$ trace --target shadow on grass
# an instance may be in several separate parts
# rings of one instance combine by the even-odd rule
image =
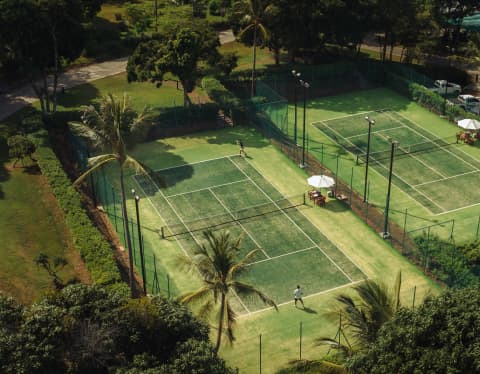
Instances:
[[[315,109],[341,113],[344,114],[352,114],[362,112],[374,111],[381,109],[391,109],[397,111],[407,109],[410,100],[387,88],[382,87],[363,90],[358,90],[348,93],[331,96],[327,96],[315,98],[309,101],[306,109]]]
[[[335,200],[330,200],[330,201],[326,203],[324,208],[330,211],[335,212],[342,212],[348,210],[350,210],[349,209],[346,203]]]
[[[317,314],[319,313],[315,310],[308,307],[303,307],[305,308],[298,308],[302,311],[309,314]]]
[[[88,105],[93,103],[100,95],[99,90],[92,84],[87,83],[67,90],[63,93],[59,92],[58,97],[58,106],[66,108],[79,108],[83,105]]]

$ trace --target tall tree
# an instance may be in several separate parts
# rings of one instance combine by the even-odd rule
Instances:
[[[186,304],[200,304],[199,315],[202,319],[210,314],[215,304],[220,303],[217,317],[218,328],[215,351],[219,350],[224,333],[230,342],[234,341],[233,331],[236,315],[230,303],[230,297],[234,293],[240,296],[256,296],[263,302],[277,309],[275,302],[262,292],[250,285],[234,279],[247,269],[248,264],[259,250],[250,251],[242,260],[237,260],[241,242],[241,237],[233,239],[228,231],[223,231],[217,234],[207,230],[203,235],[207,243],[199,247],[193,257],[182,258],[183,263],[192,269],[198,269],[203,279],[203,286],[197,290],[186,294],[179,298],[180,302]]]
[[[58,77],[61,71],[61,60],[73,59],[79,56],[84,45],[83,28],[83,23],[88,21],[99,11],[102,0],[0,0],[0,39],[3,50],[0,54],[0,62],[9,73],[16,73],[29,78],[33,88],[40,101],[42,112],[56,111],[56,96]],[[52,90],[50,90],[49,76],[53,76]]]
[[[255,96],[256,92],[255,77],[256,79],[256,59],[257,43],[265,44],[268,38],[268,33],[265,24],[265,20],[268,16],[269,12],[274,12],[273,6],[265,0],[239,0],[233,5],[236,16],[241,18],[240,24],[242,28],[239,35],[240,38],[244,36],[247,32],[252,32],[253,54],[253,60],[251,84],[251,97]]]
[[[129,279],[132,298],[134,294],[133,255],[125,192],[124,173],[125,168],[133,168],[136,172],[149,173],[148,168],[140,162],[127,154],[127,147],[134,140],[144,136],[151,125],[149,118],[149,112],[146,108],[140,112],[135,111],[131,105],[129,97],[125,93],[122,99],[118,99],[111,94],[107,94],[102,100],[98,109],[93,106],[85,108],[81,123],[71,123],[70,127],[77,135],[82,137],[90,143],[94,148],[108,148],[112,152],[93,157],[88,160],[88,169],[75,182],[78,186],[86,177],[106,164],[112,162],[117,162],[119,167],[119,176],[121,191],[121,200],[124,229],[129,257]]]
[[[388,322],[379,330],[377,338],[370,346],[368,350],[359,353],[351,358],[347,364],[352,372],[361,374],[378,373],[478,373],[480,369],[480,336],[478,332],[480,327],[480,315],[477,308],[480,303],[480,293],[478,287],[464,289],[448,289],[439,297],[427,299],[420,307],[414,310],[402,309]]]
[[[149,81],[159,86],[162,84],[164,76],[168,71],[178,77],[183,87],[184,101],[185,107],[190,104],[188,93],[193,91],[196,81],[200,76],[198,64],[202,59],[211,64],[215,63],[220,57],[217,48],[219,45],[218,36],[209,29],[205,27],[200,28],[199,30],[187,27],[160,34],[156,34],[154,39],[139,44],[133,54],[128,60],[127,69],[127,77],[129,82],[136,81]]]

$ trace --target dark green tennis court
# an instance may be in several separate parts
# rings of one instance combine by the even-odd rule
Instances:
[[[176,241],[186,254],[192,255],[203,242],[203,231],[208,228],[214,231],[228,229],[234,236],[243,235],[242,256],[254,249],[259,249],[258,254],[249,266],[249,270],[241,278],[265,292],[279,304],[291,301],[293,289],[297,283],[302,284],[306,294],[311,295],[360,281],[365,277],[361,270],[318,229],[303,213],[305,209],[313,209],[304,201],[304,195],[285,197],[253,167],[249,161],[239,156],[230,156],[156,171],[165,186],[159,189],[148,177],[136,176],[136,181],[151,201],[153,207],[161,217],[163,240]],[[235,305],[238,313],[245,314],[265,308],[264,304],[257,304],[256,300],[239,300]]]
[[[370,164],[376,171],[385,176],[388,174],[391,150],[391,139],[399,142],[395,149],[395,153],[393,169],[393,182],[434,214],[440,214],[480,204],[480,191],[476,186],[480,173],[480,161],[461,150],[462,145],[457,143],[454,137],[446,139],[439,138],[396,112],[388,110],[377,111],[341,117],[312,124],[333,140],[357,156],[360,164],[365,161],[368,136],[365,124],[365,115],[375,122],[371,132],[370,155]],[[463,191],[470,191],[466,195]]]

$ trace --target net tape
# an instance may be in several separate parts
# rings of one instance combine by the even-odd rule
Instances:
[[[294,208],[305,204],[305,193],[287,197],[267,203],[251,206],[237,210],[224,213],[218,215],[205,217],[185,222],[166,225],[162,227],[162,237],[166,238],[219,227],[230,223],[243,221],[248,219],[261,217],[270,214],[276,214],[281,213],[288,209]]]
[[[403,156],[407,156],[411,154],[426,152],[431,151],[436,151],[449,146],[456,143],[455,141],[449,142],[447,140],[452,138],[439,138],[433,139],[423,142],[403,146],[400,144],[395,150],[395,159]],[[391,149],[387,149],[387,150],[375,152],[370,152],[369,158],[373,160],[378,161],[390,158],[391,154]],[[358,156],[358,162],[366,162],[366,154],[362,154]]]

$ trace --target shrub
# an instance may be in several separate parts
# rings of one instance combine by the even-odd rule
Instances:
[[[80,194],[76,191],[58,159],[48,143],[47,137],[45,132],[40,131],[35,136],[41,141],[35,154],[41,171],[51,187],[53,192],[56,197],[63,212],[65,220],[73,238],[74,244],[85,262],[93,281],[97,284],[110,285],[116,289],[120,289],[128,293],[127,285],[122,283],[118,267],[113,256],[111,245],[109,243],[92,223],[82,206]]]
[[[224,86],[220,81],[213,77],[206,77],[202,79],[202,88],[204,88],[211,99],[218,103],[221,109],[230,114],[234,118],[238,120],[243,120],[246,116],[246,107],[243,102]]]

